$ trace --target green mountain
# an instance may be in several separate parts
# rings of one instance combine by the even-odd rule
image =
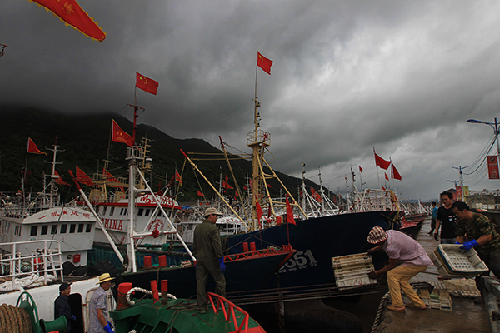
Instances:
[[[63,113],[46,109],[23,107],[2,107],[0,112],[1,116],[0,129],[2,140],[0,151],[0,190],[5,192],[21,190],[23,171],[27,169],[26,184],[27,191],[41,191],[43,186],[43,174],[51,174],[51,165],[53,154],[51,150],[56,143],[63,152],[58,153],[57,160],[63,163],[57,165],[56,169],[65,182],[72,184],[68,170],[75,172],[77,166],[89,175],[102,172],[105,160],[109,161],[108,170],[114,177],[127,177],[126,144],[111,141],[111,130],[112,118],[127,133],[132,134],[132,122],[117,113],[93,113],[79,114]],[[207,153],[222,153],[219,149],[200,139],[176,139],[152,126],[141,124],[137,128],[136,141],[140,142],[141,138],[146,137],[151,140],[148,156],[152,157],[152,171],[146,176],[154,190],[164,188],[174,175],[176,168],[182,177],[183,185],[179,189],[178,201],[193,201],[198,199],[197,192],[202,191],[210,201],[214,196],[213,192],[202,177],[193,170],[180,151],[204,153],[212,160],[200,160],[194,161],[206,177],[218,188],[220,173],[229,177],[228,183],[234,186],[227,162],[219,157]],[[233,171],[240,186],[246,185],[245,178],[251,176],[251,162],[243,159],[232,159],[231,163]],[[276,171],[278,175],[290,192],[296,197],[300,179]],[[63,201],[69,201],[77,194],[76,186],[59,186]],[[27,144],[29,136],[40,150],[48,155],[27,153]],[[275,180],[269,180],[271,196],[280,196],[280,184]],[[320,186],[307,180],[307,188]],[[231,195],[235,190],[228,190]]]

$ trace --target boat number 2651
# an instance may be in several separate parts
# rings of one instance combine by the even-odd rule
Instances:
[[[317,262],[313,255],[311,249],[306,251],[297,251],[292,258],[291,258],[280,268],[279,272],[281,273],[300,270],[305,268],[309,266],[317,266]]]

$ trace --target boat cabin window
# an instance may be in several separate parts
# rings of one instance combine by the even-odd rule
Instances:
[[[67,224],[62,224],[61,227],[60,233],[62,234],[67,232]]]
[[[70,229],[69,233],[75,233],[76,228],[76,224],[72,224],[70,225]]]
[[[52,225],[51,232],[51,234],[57,234],[57,225]]]
[[[15,235],[20,236],[21,236],[21,234],[22,226],[16,226],[15,231]]]
[[[122,208],[120,212],[120,215],[125,216],[127,215],[127,208]]]
[[[115,208],[116,207],[110,207],[110,210],[109,215],[112,216],[113,216]]]
[[[91,224],[87,224],[86,227],[86,232],[91,232],[92,226]]]
[[[47,235],[48,231],[48,227],[47,225],[43,225],[42,227],[41,225],[41,235]]]
[[[31,226],[31,229],[30,236],[37,236],[37,226]]]
[[[138,214],[137,212],[138,216],[143,216],[143,213],[144,209],[143,208],[139,208],[138,210]]]
[[[145,209],[145,213],[144,216],[149,216],[150,212],[150,209]]]
[[[78,231],[76,231],[80,233],[83,232],[84,226],[84,224],[83,223],[82,223],[78,225]]]
[[[107,207],[106,206],[102,206],[102,215],[106,215],[106,213]]]

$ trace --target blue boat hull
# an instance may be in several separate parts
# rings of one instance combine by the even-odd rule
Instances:
[[[395,213],[388,211],[376,211],[374,212],[363,212],[313,218],[302,221],[296,221],[297,225],[291,225],[287,224],[245,234],[230,236],[227,241],[227,247],[230,253],[242,252],[242,242],[255,242],[256,249],[265,248],[271,245],[285,244],[289,242],[297,252],[279,269],[279,287],[283,290],[290,288],[302,292],[319,285],[335,283],[331,257],[349,255],[362,252],[373,246],[366,241],[369,232],[373,226],[387,227],[387,217],[392,217]],[[277,276],[273,276],[265,285],[264,289],[278,288]],[[373,262],[377,266],[378,262]]]

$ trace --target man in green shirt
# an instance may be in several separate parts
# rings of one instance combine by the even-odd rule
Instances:
[[[194,232],[193,245],[193,254],[197,260],[196,265],[197,293],[197,300],[198,312],[202,314],[207,312],[207,308],[208,302],[207,298],[206,285],[209,273],[216,283],[216,288],[215,293],[221,296],[225,297],[226,283],[223,273],[226,268],[223,261],[223,255],[219,231],[216,225],[217,217],[223,215],[215,208],[211,207],[206,209],[205,214],[205,219],[201,224],[197,226]]]
[[[495,276],[500,278],[500,236],[496,231],[489,219],[484,215],[471,211],[467,204],[461,201],[457,201],[452,204],[452,209],[458,219],[456,230],[457,238],[457,243],[463,243],[462,249],[467,250],[474,248],[477,252],[479,256],[485,263]],[[481,277],[476,277],[476,283],[479,290],[484,289],[484,284]],[[468,241],[464,242],[466,234]]]

